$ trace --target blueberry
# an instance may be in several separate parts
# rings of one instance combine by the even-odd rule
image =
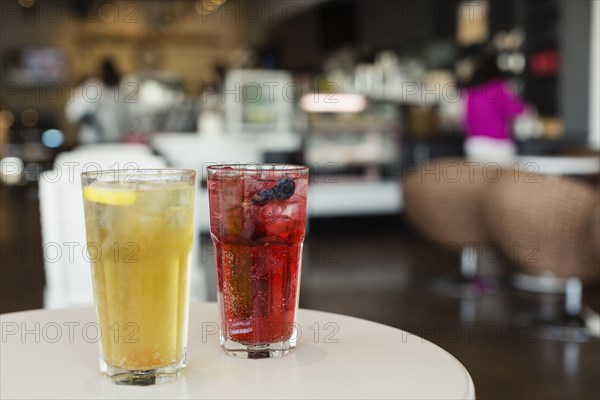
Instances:
[[[267,189],[263,190],[258,193],[253,197],[252,201],[255,205],[259,205],[261,206],[277,198],[274,187],[270,189]]]
[[[289,178],[285,177],[280,179],[278,183],[274,189],[276,198],[279,200],[286,200],[290,198],[294,194],[295,188],[295,184],[293,180]]]
[[[276,186],[272,188],[263,190],[258,193],[253,197],[252,202],[256,205],[262,206],[271,201],[276,200],[286,200],[290,198],[293,194],[295,190],[295,184],[293,180],[287,177],[279,180]]]

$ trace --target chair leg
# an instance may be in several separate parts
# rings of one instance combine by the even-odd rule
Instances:
[[[463,246],[461,253],[461,271],[463,278],[468,279],[472,279],[476,277],[477,273],[478,255],[478,249],[474,246]]]
[[[567,315],[572,316],[577,316],[581,315],[582,309],[582,283],[580,279],[572,277],[572,278],[567,279],[565,287],[565,303],[564,305]]]
[[[434,288],[442,294],[465,299],[472,298],[476,298],[482,295],[493,293],[497,290],[498,283],[494,278],[478,277],[478,264],[480,260],[478,247],[474,246],[464,246],[461,251],[460,267],[460,271],[455,271],[449,276],[439,279],[434,282]]]

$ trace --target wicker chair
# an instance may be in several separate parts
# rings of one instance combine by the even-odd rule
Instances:
[[[461,158],[446,158],[432,161],[423,165],[412,173],[405,175],[403,179],[404,213],[406,220],[423,236],[451,250],[461,251],[461,279],[446,279],[438,282],[437,288],[450,289],[452,294],[459,294],[464,297],[471,297],[494,289],[495,281],[477,277],[477,267],[479,250],[487,242],[486,233],[481,222],[481,203],[488,181],[481,165],[470,163]]]
[[[513,284],[522,289],[542,292],[565,291],[565,313],[558,319],[542,321],[548,329],[541,329],[542,336],[570,340],[585,340],[584,324],[581,315],[582,310],[581,299],[582,283],[600,278],[600,266],[598,262],[599,232],[599,194],[592,186],[567,178],[538,176],[529,176],[524,173],[516,174],[512,171],[505,171],[501,179],[486,191],[483,208],[483,220],[489,237],[499,248],[504,257],[521,271],[513,276]],[[558,328],[572,326],[570,330]]]

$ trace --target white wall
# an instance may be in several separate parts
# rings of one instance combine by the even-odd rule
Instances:
[[[590,83],[589,134],[588,138],[590,147],[596,150],[600,150],[600,0],[592,0],[591,24],[590,57]]]
[[[591,1],[560,0],[559,4],[560,20],[559,29],[560,68],[559,79],[559,113],[565,126],[564,140],[584,145],[588,142],[589,122],[589,94],[592,90],[589,79],[590,57],[589,49],[590,43],[590,23]]]

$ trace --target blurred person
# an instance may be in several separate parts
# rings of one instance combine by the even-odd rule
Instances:
[[[510,162],[516,156],[517,150],[512,134],[512,121],[518,116],[526,111],[526,106],[511,89],[497,65],[495,55],[490,52],[483,52],[475,59],[473,72],[469,81],[463,89],[463,97],[465,104],[463,123],[465,127],[467,136],[464,147],[467,158],[471,160],[481,161]]]
[[[67,103],[65,112],[68,120],[73,123],[80,123],[79,144],[85,144],[122,141],[123,137],[121,122],[123,113],[122,108],[122,94],[119,86],[120,76],[112,60],[106,59],[101,62],[99,72],[99,78],[92,78],[85,81],[76,88],[72,100]]]

